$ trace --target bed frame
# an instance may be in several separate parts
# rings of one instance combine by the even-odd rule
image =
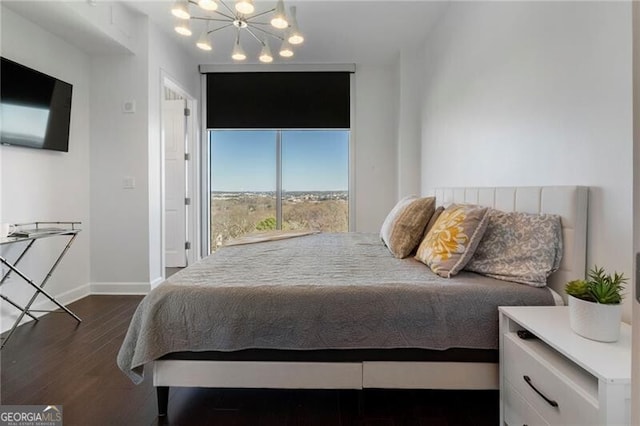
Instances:
[[[153,383],[157,390],[159,415],[166,415],[170,387],[263,388],[296,389],[352,389],[375,388],[411,389],[461,389],[474,390],[499,388],[499,367],[494,363],[453,362],[366,361],[360,362],[284,362],[185,360],[158,360],[153,363]],[[569,280],[584,277],[586,262],[588,188],[575,186],[550,186],[544,187],[450,188],[438,188],[426,194],[436,196],[438,206],[454,202],[479,204],[505,211],[558,214],[562,218],[564,253],[560,269],[549,278],[549,286],[564,297],[563,285]]]

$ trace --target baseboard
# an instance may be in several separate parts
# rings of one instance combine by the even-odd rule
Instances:
[[[150,288],[152,289],[156,287],[164,281],[164,279],[163,277],[159,277],[150,282]]]
[[[112,283],[90,283],[90,294],[95,295],[147,295],[151,288],[150,283],[138,282],[139,283],[132,282],[128,283],[124,282],[116,282]]]
[[[89,284],[85,284],[73,289],[69,290],[54,296],[62,305],[66,306],[78,300],[90,295],[90,288]],[[35,310],[53,310],[58,309],[57,305],[48,300],[45,296],[40,295],[32,307]],[[8,307],[13,311],[15,311],[15,315],[5,316],[2,319],[2,324],[0,324],[0,329],[2,333],[9,330],[13,325],[13,323],[20,313],[16,308]],[[33,315],[39,318],[48,313],[46,312],[32,312]],[[33,321],[30,317],[25,316],[21,322],[23,324]]]

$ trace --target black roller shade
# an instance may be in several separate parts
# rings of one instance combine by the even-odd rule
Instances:
[[[251,128],[255,129],[350,128],[350,74],[346,72],[241,72],[237,73],[207,73],[207,129],[226,129]]]

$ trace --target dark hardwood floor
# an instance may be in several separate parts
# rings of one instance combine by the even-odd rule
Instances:
[[[130,425],[354,425],[370,426],[387,425],[498,425],[498,391],[383,391],[379,390],[353,391],[230,390],[183,388],[173,388],[170,394],[168,418],[157,418],[155,393],[149,373],[142,384],[135,386],[117,368],[115,358],[140,297],[130,296],[90,296],[70,305],[71,309],[84,320],[79,326],[66,315],[48,314],[37,323],[33,322],[21,326],[1,353],[0,404],[62,404],[65,426]]]

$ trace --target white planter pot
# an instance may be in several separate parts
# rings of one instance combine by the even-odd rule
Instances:
[[[589,339],[604,342],[614,342],[619,339],[621,318],[622,314],[622,304],[612,305],[600,304],[579,299],[568,295],[570,319],[570,325],[573,331],[580,335]]]

